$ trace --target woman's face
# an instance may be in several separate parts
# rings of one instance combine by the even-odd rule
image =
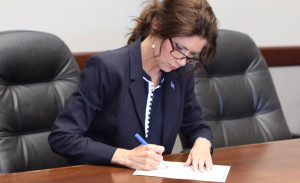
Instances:
[[[174,37],[170,39],[167,39],[163,41],[161,50],[161,54],[158,56],[157,63],[161,70],[165,72],[169,72],[178,68],[186,65],[186,59],[176,59],[175,57],[170,54],[174,47],[176,51],[176,55],[182,55],[182,58],[186,56],[185,55],[189,57],[194,58],[195,54],[200,53],[202,49],[203,49],[207,42],[206,39],[201,38],[198,36],[189,36],[187,37]],[[172,48],[172,44],[173,42],[173,47]],[[182,53],[184,54],[180,54],[180,52]]]

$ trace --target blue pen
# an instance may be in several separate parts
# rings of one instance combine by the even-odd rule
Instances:
[[[140,140],[138,141],[143,145],[147,145],[148,143],[137,133],[136,132],[135,137],[138,139],[136,140]],[[161,164],[162,164],[167,168],[169,167],[162,161]]]

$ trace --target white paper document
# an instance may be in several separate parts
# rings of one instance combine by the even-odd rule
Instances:
[[[192,167],[185,167],[183,162],[178,162],[164,161],[168,166],[168,168],[160,167],[155,170],[147,171],[140,170],[136,170],[133,175],[153,176],[157,177],[161,177],[179,179],[197,180],[202,181],[223,182],[225,182],[230,169],[230,166],[218,165],[213,165],[213,169],[209,172],[205,171],[201,173],[201,172],[192,170]]]

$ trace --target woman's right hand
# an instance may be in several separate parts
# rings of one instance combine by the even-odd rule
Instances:
[[[165,150],[163,146],[160,146],[152,144],[147,144],[149,145],[141,145],[131,150],[129,150],[118,148],[117,149],[114,154],[112,158],[111,163],[115,164],[119,164],[133,169],[146,170],[152,170],[159,166],[161,161],[163,160],[162,154]]]

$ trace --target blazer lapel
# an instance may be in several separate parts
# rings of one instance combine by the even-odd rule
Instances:
[[[133,82],[130,86],[130,90],[134,101],[136,111],[137,111],[141,124],[143,127],[144,130],[145,128],[145,123],[144,125],[145,115],[145,108],[146,104],[145,97],[146,99],[145,92],[143,92],[144,88],[144,83],[143,79],[137,79],[137,80]]]
[[[132,95],[132,97],[134,101],[136,111],[140,120],[141,125],[143,126],[143,131],[145,127],[144,121],[145,119],[145,112],[146,102],[145,100],[146,98],[144,90],[144,85],[142,69],[141,45],[141,38],[129,45],[128,50],[129,50],[130,72],[130,78],[132,82],[130,86],[130,91]]]

